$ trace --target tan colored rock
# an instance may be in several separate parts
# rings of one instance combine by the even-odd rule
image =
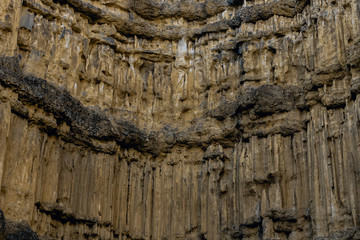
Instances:
[[[0,206],[9,222],[25,220],[41,239],[322,239],[360,239],[360,151],[359,147],[360,97],[360,7],[357,0],[314,1],[292,0],[247,1],[73,0],[2,0],[0,12]]]

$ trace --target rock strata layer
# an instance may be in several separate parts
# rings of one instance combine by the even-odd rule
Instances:
[[[4,238],[6,226],[10,226],[16,239],[37,239],[36,232],[40,239],[210,239],[360,239],[360,5],[357,0],[274,0],[228,1],[174,0],[2,0],[0,7],[0,207],[4,212],[7,220],[0,214],[0,236]],[[31,234],[24,238],[15,234]]]
[[[0,211],[0,238],[3,240],[18,240],[22,239],[31,240],[39,240],[39,239],[36,233],[32,231],[28,224],[24,221],[23,221],[19,223],[13,222],[6,220],[2,211],[1,209]]]

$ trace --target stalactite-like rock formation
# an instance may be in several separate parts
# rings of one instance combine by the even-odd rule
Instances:
[[[248,1],[226,0],[170,0],[0,0],[0,209],[4,210],[7,226],[2,214],[0,237],[10,239],[10,234],[29,234],[36,239],[27,224],[43,239],[120,239],[124,240],[181,239],[360,239],[360,5],[358,0],[254,0]]]

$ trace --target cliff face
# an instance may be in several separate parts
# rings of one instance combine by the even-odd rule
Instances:
[[[25,221],[44,239],[318,239],[360,239],[360,4],[358,0],[278,0],[227,1],[175,0],[1,0],[0,16],[0,207],[9,221]]]

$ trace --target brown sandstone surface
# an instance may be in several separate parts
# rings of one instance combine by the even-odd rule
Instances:
[[[42,239],[119,239],[123,240],[178,239],[360,239],[360,0],[170,0],[1,0],[0,9],[0,210],[0,239],[38,239],[29,227]]]

